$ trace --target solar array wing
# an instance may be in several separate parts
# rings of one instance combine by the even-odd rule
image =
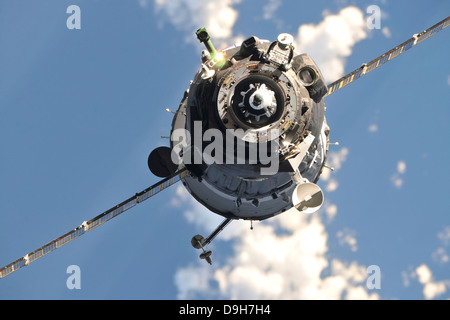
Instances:
[[[388,51],[370,62],[365,64],[341,78],[328,85],[328,91],[325,97],[337,91],[370,72],[403,53],[445,28],[450,24],[450,17],[448,17],[426,30],[418,34],[416,34],[411,38],[394,48]]]
[[[126,200],[88,221],[84,221],[81,225],[37,249],[33,251],[0,269],[0,279],[29,264],[73,240],[94,229],[138,204],[144,201],[179,181],[184,178],[187,172],[184,168],[146,189],[138,193]]]

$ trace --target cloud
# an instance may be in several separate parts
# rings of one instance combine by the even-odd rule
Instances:
[[[337,206],[334,204],[326,204],[324,208],[325,208],[325,211],[328,221],[332,221],[336,215],[338,210]]]
[[[402,187],[403,183],[403,179],[402,179],[398,177],[394,177],[396,178],[392,178],[392,181],[395,186],[399,189]]]
[[[419,283],[423,285],[422,293],[427,300],[436,298],[447,292],[447,288],[450,288],[450,280],[435,281],[432,273],[429,267],[425,264],[422,264],[415,268],[411,266],[407,267],[409,271],[402,271],[401,274],[403,281],[403,285],[406,287],[410,286],[410,279],[417,279]]]
[[[397,164],[397,168],[396,172],[392,175],[390,179],[393,185],[399,189],[402,187],[403,183],[403,179],[402,177],[406,171],[406,162],[404,161],[399,161]]]
[[[445,246],[446,247],[450,245],[450,226],[446,226],[443,231],[439,232],[437,236],[441,242],[442,246],[438,247],[432,254],[432,258],[436,261],[441,264],[444,264],[450,261],[450,256],[447,254]]]
[[[397,164],[397,172],[400,174],[404,174],[406,171],[406,163],[403,161],[399,161]]]
[[[176,195],[171,198],[170,205],[173,207],[181,208],[183,205],[189,197],[189,194],[184,187],[180,186],[179,186],[175,189],[176,191]]]
[[[298,28],[298,33],[295,39],[296,47],[299,51],[308,53],[315,61],[325,77],[326,81],[331,82],[339,78],[344,75],[344,67],[346,58],[352,54],[352,49],[355,44],[367,37],[367,29],[364,14],[358,7],[351,6],[343,9],[337,14],[332,15],[326,10],[324,20],[316,25],[312,24],[302,25]]]
[[[385,26],[385,27],[382,28],[382,34],[387,38],[391,38],[392,36],[391,32],[389,28]]]
[[[326,163],[328,167],[333,168],[335,173],[340,169],[342,165],[346,160],[349,153],[349,152],[348,148],[344,147],[338,151],[332,151],[328,152],[327,159]],[[326,181],[330,180],[330,175],[332,171],[329,169],[325,168],[322,174],[321,175],[321,180]]]
[[[330,179],[325,189],[327,190],[325,191],[331,192],[335,191],[338,187],[339,185],[338,181],[334,179]]]
[[[204,265],[192,266],[179,269],[175,278],[181,297],[197,298],[206,295],[210,297],[232,299],[379,299],[378,293],[369,293],[364,285],[368,274],[366,268],[355,262],[345,263],[336,259],[328,260],[326,255],[328,250],[327,245],[328,235],[323,224],[318,216],[312,216],[302,215],[293,210],[284,213],[266,222],[259,224],[251,231],[247,229],[234,239],[233,250],[234,254],[221,265],[216,261],[212,267],[214,271],[203,273]],[[185,283],[181,280],[189,277],[189,273],[195,276]],[[202,274],[203,279],[196,279],[197,274]],[[325,271],[328,276],[323,276]]]
[[[445,249],[446,248],[440,247],[437,249],[432,254],[432,258],[436,261],[441,264],[445,264],[445,263],[449,262],[450,258]]]
[[[357,241],[355,237],[355,231],[349,230],[348,228],[344,228],[346,229],[337,232],[337,237],[340,245],[346,245],[350,247],[351,251],[356,252],[358,249],[357,245]]]
[[[438,237],[445,246],[446,246],[450,245],[450,226],[446,226],[443,231],[438,233]]]
[[[274,18],[274,15],[282,3],[282,1],[280,0],[269,0],[263,7],[263,18],[267,20],[270,20]]]
[[[419,282],[424,285],[423,292],[425,299],[432,299],[446,292],[446,287],[449,286],[449,281],[433,281],[432,273],[428,266],[423,264],[416,268],[416,273],[418,277]]]
[[[187,267],[179,270],[175,275],[175,285],[177,286],[178,290],[177,298],[183,300],[189,299],[193,299],[193,295],[192,288],[197,288],[197,290],[206,290],[209,288],[208,279],[210,278],[211,268],[205,264],[201,266]]]
[[[368,127],[368,131],[371,132],[377,132],[378,130],[378,126],[376,124],[372,124]]]
[[[187,0],[155,0],[155,10],[158,17],[162,17],[163,21],[169,21],[175,28],[188,34],[186,38],[187,43],[196,40],[194,36],[194,31],[201,27],[206,27],[208,31],[212,34],[217,45],[222,46],[224,42],[233,41],[233,28],[238,16],[238,11],[233,8],[234,5],[240,2],[240,0],[214,0],[210,1],[206,0],[191,1]]]
[[[410,285],[410,279],[414,278],[415,276],[415,272],[413,271],[403,271],[401,272],[402,282],[404,287],[409,287]],[[411,270],[411,267],[410,268]]]

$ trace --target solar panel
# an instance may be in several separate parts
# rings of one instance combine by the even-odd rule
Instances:
[[[146,189],[90,220],[84,222],[79,226],[72,230],[24,256],[0,269],[0,279],[3,278],[17,270],[42,257],[60,247],[101,225],[154,195],[159,192],[169,187],[182,179],[186,176],[186,170],[184,168]]]

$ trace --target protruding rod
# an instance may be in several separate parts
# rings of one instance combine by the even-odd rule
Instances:
[[[227,218],[208,236],[205,240],[204,245],[206,245],[210,243],[217,235],[218,234],[233,220],[229,218]]]
[[[214,55],[217,51],[212,43],[210,39],[210,36],[207,30],[204,27],[197,30],[196,33],[198,40],[203,43],[208,51],[211,55]]]

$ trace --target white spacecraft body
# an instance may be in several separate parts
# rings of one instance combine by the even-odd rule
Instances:
[[[180,160],[179,164],[186,167],[190,173],[182,179],[184,186],[195,199],[212,211],[230,219],[261,220],[272,217],[294,207],[303,212],[310,213],[319,209],[323,201],[323,193],[316,184],[326,161],[329,129],[324,115],[325,105],[322,98],[328,91],[318,67],[308,55],[295,52],[290,34],[281,34],[276,41],[271,42],[253,37],[248,38],[241,44],[232,46],[219,52],[203,52],[202,65],[185,94],[174,117],[171,134],[172,150]]]

